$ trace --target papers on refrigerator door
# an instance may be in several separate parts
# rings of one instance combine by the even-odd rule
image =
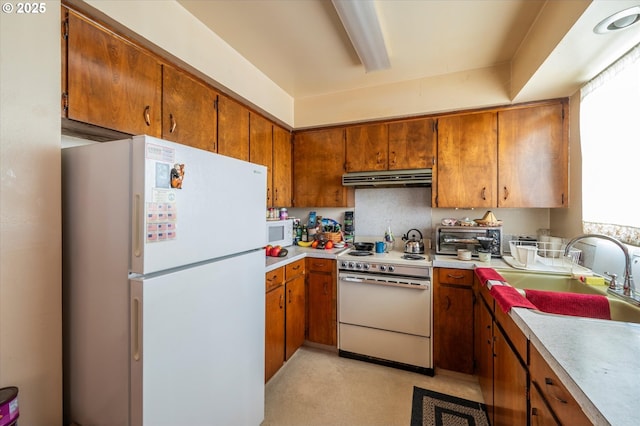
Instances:
[[[148,202],[145,207],[146,209],[146,221],[147,225],[146,242],[158,242],[174,240],[177,236],[177,206],[175,202]]]

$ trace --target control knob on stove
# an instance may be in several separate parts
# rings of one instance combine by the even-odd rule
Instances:
[[[389,265],[388,267],[388,271],[390,272],[394,272],[395,268],[393,265]]]
[[[346,268],[348,267],[348,263],[346,261],[342,261],[340,265],[342,268]]]
[[[385,265],[380,265],[379,270],[382,272],[386,272],[387,268],[387,266]]]
[[[357,269],[361,269],[363,268],[363,264],[361,263],[357,263],[356,266]]]
[[[369,270],[370,268],[370,264],[366,263],[364,265],[363,263],[363,267],[365,270]]]
[[[355,268],[355,263],[353,262],[349,262],[349,263],[348,267],[351,268]]]

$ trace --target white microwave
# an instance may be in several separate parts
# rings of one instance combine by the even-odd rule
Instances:
[[[279,245],[283,247],[290,246],[293,244],[293,220],[292,219],[268,221],[266,221],[266,230],[267,244],[274,246]]]

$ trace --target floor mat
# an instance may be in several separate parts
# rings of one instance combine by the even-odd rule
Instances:
[[[414,387],[412,407],[411,426],[489,426],[489,423],[485,405],[480,403],[416,387]]]

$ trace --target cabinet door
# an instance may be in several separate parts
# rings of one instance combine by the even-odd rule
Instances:
[[[291,135],[289,131],[273,125],[273,157],[272,190],[273,204],[269,207],[291,207],[292,156]]]
[[[218,103],[218,154],[240,159],[245,161],[249,161],[249,110],[239,103],[225,96],[219,96]]]
[[[437,167],[433,177],[437,187],[434,193],[434,206],[451,208],[460,207],[494,207],[496,203],[497,177],[497,113],[493,112],[466,114],[439,118],[437,128]]]
[[[67,57],[67,85],[68,97],[67,118],[86,123],[131,134],[145,134],[161,137],[161,93],[162,75],[161,64],[153,57],[117,35],[75,13],[70,10],[68,28]]]
[[[267,120],[261,116],[254,113],[249,113],[249,125],[250,129],[249,144],[250,151],[249,156],[249,161],[253,163],[262,165],[267,167],[267,205],[272,207],[272,165],[273,161],[272,124]]]
[[[435,127],[433,119],[428,118],[426,119],[420,119],[388,123],[389,157],[389,169],[394,170],[431,168],[435,162]]]
[[[501,330],[494,324],[494,423],[491,424],[502,425],[527,425],[528,414],[527,401],[527,372],[515,353],[508,344],[507,340]]]
[[[567,127],[564,115],[566,103],[558,102],[553,104],[501,111],[498,113],[499,133],[498,156],[499,162],[498,189],[499,193],[498,207],[568,207],[568,142]]]
[[[163,104],[162,138],[212,152],[216,152],[217,128],[217,116],[216,105],[218,93],[210,87],[193,79],[184,73],[168,65],[163,65],[163,90],[162,94]]]
[[[434,313],[434,351],[436,367],[473,375],[473,296],[471,288],[436,284],[435,290]]]
[[[294,140],[293,154],[294,186],[294,198],[293,203],[295,207],[341,207],[353,205],[354,201],[354,189],[342,186],[342,175],[345,171],[345,142],[343,129],[329,129],[316,131],[307,131],[296,133]]]
[[[308,329],[307,334],[307,339],[312,342],[335,346],[337,342],[336,330],[336,307],[335,274],[325,273],[309,272],[308,275],[307,325]]]
[[[304,275],[300,275],[287,283],[286,284],[286,352],[285,357],[287,361],[304,342],[305,336],[305,279]]]
[[[530,386],[530,404],[529,417],[531,426],[560,426],[560,423],[555,418],[551,411],[544,401],[538,390],[536,385],[532,384]]]
[[[498,207],[530,207],[551,208],[568,206],[568,141],[567,120],[563,117],[566,103],[558,102],[552,104],[501,111],[498,113],[499,131],[498,172]]]
[[[346,130],[346,169],[348,172],[361,171],[372,171],[387,170],[388,166],[388,129],[386,124],[373,124],[369,125],[349,127]]]
[[[488,412],[490,424],[494,424],[493,411],[493,407],[494,403],[493,398],[493,319],[489,310],[480,296],[476,296],[476,308],[475,313],[477,316],[475,332],[475,346],[476,372]]]
[[[278,370],[283,365],[285,357],[284,349],[285,341],[285,290],[282,285],[266,293],[265,340],[265,382],[269,380]]]

